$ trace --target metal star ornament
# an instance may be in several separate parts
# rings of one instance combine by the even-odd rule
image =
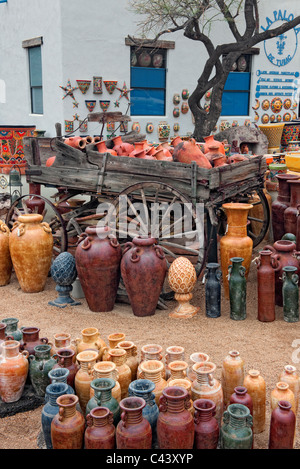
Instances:
[[[119,100],[124,96],[128,101],[129,99],[128,93],[133,89],[128,89],[125,82],[124,83],[122,88],[117,88],[121,93],[119,99]]]
[[[62,86],[59,87],[65,91],[65,94],[62,99],[64,99],[68,96],[70,96],[73,100],[73,107],[78,107],[78,103],[75,98],[74,95],[74,91],[79,88],[77,87],[72,87],[70,80],[68,80],[67,84],[68,85],[64,87]]]

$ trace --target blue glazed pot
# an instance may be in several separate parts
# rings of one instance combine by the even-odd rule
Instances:
[[[54,417],[59,411],[59,407],[56,402],[57,398],[60,396],[68,393],[68,385],[64,383],[52,383],[47,386],[46,391],[46,403],[43,408],[41,417],[42,429],[47,449],[53,449],[51,437],[51,423]]]
[[[150,423],[152,430],[152,442],[155,443],[156,439],[156,426],[159,413],[158,407],[155,401],[155,395],[152,393],[155,388],[155,383],[149,380],[145,379],[137,379],[139,380],[132,381],[129,385],[128,392],[129,396],[133,396],[140,397],[144,399],[147,405],[143,409],[142,414],[145,419]]]

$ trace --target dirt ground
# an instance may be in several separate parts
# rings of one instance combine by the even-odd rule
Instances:
[[[221,317],[214,319],[205,317],[205,308],[204,285],[199,281],[194,291],[194,296],[191,303],[200,307],[200,311],[193,319],[169,319],[169,313],[176,302],[168,302],[169,310],[157,310],[154,316],[142,318],[135,317],[129,305],[117,303],[111,313],[95,313],[90,311],[84,298],[81,305],[62,309],[50,306],[47,302],[56,298],[55,284],[52,279],[48,278],[45,290],[37,294],[26,294],[22,292],[14,274],[9,285],[1,288],[0,304],[1,318],[14,317],[19,318],[19,326],[39,326],[41,336],[53,340],[54,333],[69,332],[73,338],[80,337],[81,330],[86,327],[97,327],[103,339],[108,343],[107,336],[112,333],[124,332],[127,340],[132,340],[137,346],[139,352],[142,345],[149,343],[158,343],[165,349],[173,344],[185,347],[185,358],[190,364],[189,355],[194,352],[206,352],[217,366],[215,378],[220,379],[223,360],[230,350],[237,349],[245,361],[245,371],[253,368],[258,369],[266,381],[267,389],[267,414],[265,431],[254,438],[254,449],[266,449],[268,445],[270,416],[270,393],[278,381],[279,376],[285,365],[294,364],[299,371],[297,349],[293,345],[293,341],[300,339],[300,323],[286,323],[283,319],[282,308],[276,308],[276,320],[270,324],[257,321],[257,300],[256,265],[252,263],[247,285],[247,318],[243,321],[232,321],[229,316],[229,302],[223,298],[222,303]],[[41,429],[41,406],[35,410],[17,414],[13,416],[2,418],[0,424],[0,449],[39,449],[37,440]],[[300,449],[300,427],[298,423],[295,448]],[[257,256],[257,251],[253,253],[253,258]]]

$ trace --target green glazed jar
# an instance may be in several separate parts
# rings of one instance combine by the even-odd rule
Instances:
[[[227,409],[223,414],[223,425],[221,426],[220,437],[220,443],[221,449],[252,449],[253,436],[252,427],[253,418],[251,416],[249,408],[242,404],[230,404]]]
[[[233,263],[228,267],[229,277],[229,287],[230,309],[230,318],[234,320],[242,320],[246,319],[246,279],[245,274],[246,270],[242,263],[244,259],[240,257],[234,257],[229,260]]]
[[[11,318],[6,318],[1,320],[1,324],[2,323],[6,324],[5,335],[9,337],[13,337],[15,341],[16,340],[20,342],[22,340],[23,336],[22,330],[18,328],[19,319],[10,317]]]
[[[282,288],[283,304],[283,311],[284,321],[289,322],[299,322],[299,290],[298,283],[299,277],[296,273],[298,268],[294,266],[284,266],[283,269],[282,278],[283,284]]]
[[[120,409],[118,401],[112,396],[112,390],[116,384],[114,380],[110,378],[97,378],[92,381],[90,385],[94,391],[94,395],[88,402],[86,408],[86,417],[94,407],[106,407],[112,412],[113,416],[113,422],[115,426],[117,425],[120,420]]]
[[[51,356],[50,353],[51,349],[51,345],[46,344],[42,344],[34,347],[35,355],[29,355],[29,377],[33,388],[36,395],[41,396],[45,396],[47,386],[51,383],[50,378],[48,374],[49,372],[57,362],[57,356],[55,355]]]

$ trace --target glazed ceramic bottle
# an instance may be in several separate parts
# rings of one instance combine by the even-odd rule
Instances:
[[[64,348],[71,349],[74,351],[74,355],[73,360],[76,361],[77,349],[77,347],[75,342],[76,341],[71,339],[71,334],[70,334],[66,332],[59,332],[61,333],[56,333],[54,336],[54,342],[50,341],[48,342],[51,346],[51,355],[54,355],[60,349]]]
[[[19,319],[11,317],[12,318],[5,318],[1,320],[1,323],[4,323],[6,326],[5,333],[6,337],[13,337],[13,338],[21,343],[21,342],[23,335],[22,330],[18,328],[19,320]]]
[[[191,364],[187,370],[187,377],[191,382],[195,381],[196,377],[196,374],[193,369],[193,366],[195,363],[204,362],[210,361],[210,357],[206,354],[201,352],[195,352],[191,354],[190,357]]]
[[[52,369],[48,372],[48,376],[50,380],[50,384],[55,383],[62,383],[67,384],[68,387],[66,394],[75,394],[75,390],[69,385],[67,383],[67,379],[70,372],[67,368],[55,368],[57,369]]]
[[[123,251],[123,255],[121,263],[121,273],[134,315],[141,317],[154,315],[156,310],[159,298],[163,285],[167,271],[167,262],[163,251],[161,247],[157,245],[156,239],[149,237],[145,238],[141,237],[135,237],[132,242],[126,243]]]
[[[271,391],[270,402],[270,406],[272,411],[277,408],[279,400],[284,400],[290,402],[291,406],[291,410],[296,414],[296,409],[295,398],[294,394],[290,388],[288,383],[279,381],[278,383],[277,381],[275,388]]]
[[[116,364],[110,361],[100,361],[95,364],[93,370],[93,375],[94,379],[99,378],[107,378],[115,380],[115,386],[113,387],[111,392],[113,397],[120,403],[121,397],[121,389],[120,384],[118,380],[119,376],[117,369]],[[92,386],[90,389],[90,396],[91,398],[94,394]]]
[[[113,309],[115,302],[120,279],[120,265],[122,253],[121,246],[115,237],[112,237],[109,227],[90,227],[86,228],[85,232],[79,239],[75,254],[76,265],[78,276],[90,310],[96,312],[107,312]]]
[[[259,371],[253,369],[248,371],[247,375],[245,376],[243,385],[247,388],[247,393],[251,396],[253,405],[253,433],[258,434],[264,431],[265,427],[266,417],[266,384],[264,378],[261,376]]]
[[[279,381],[288,383],[289,387],[294,394],[296,414],[297,414],[299,400],[300,386],[300,379],[295,366],[293,365],[286,365],[281,373],[279,377]]]
[[[115,427],[113,424],[113,414],[108,408],[104,407],[94,407],[86,417],[86,421],[87,425],[84,436],[84,449],[104,449],[109,450],[115,448]]]
[[[234,392],[234,389],[238,386],[243,386],[245,369],[244,365],[244,361],[237,350],[231,350],[228,354],[224,359],[222,365],[222,373],[221,380],[224,398],[224,405],[226,406],[229,404],[231,396]]]
[[[299,289],[298,285],[299,277],[296,272],[298,271],[297,267],[293,266],[284,266],[283,269],[282,280],[283,284],[282,288],[283,308],[283,315],[284,321],[291,323],[298,322],[299,320]]]
[[[171,374],[169,369],[169,365],[171,362],[179,360],[183,361],[184,359],[184,348],[180,346],[170,346],[166,348],[165,359],[166,378],[167,380],[169,379]]]
[[[188,409],[194,417],[194,410],[193,401],[191,398],[192,393],[191,392],[191,388],[192,384],[188,379],[184,378],[176,378],[174,379],[169,379],[167,382],[167,387],[174,387],[172,386],[181,387],[189,392],[190,400],[190,406]]]
[[[224,401],[223,392],[221,384],[213,375],[216,370],[216,365],[211,362],[202,362],[193,364],[193,369],[196,374],[196,380],[192,384],[191,390],[193,402],[197,399],[210,399],[215,403],[216,407],[216,417],[220,426],[222,415],[223,415]]]
[[[281,240],[286,232],[284,226],[284,212],[286,208],[290,205],[290,185],[287,180],[290,180],[299,178],[299,176],[290,174],[277,174],[276,177],[278,181],[278,192],[277,199],[272,202],[272,208],[271,215],[272,213],[271,221],[272,219],[273,236],[274,242]]]
[[[131,396],[121,400],[120,404],[121,412],[121,419],[116,428],[116,445],[117,449],[151,449],[152,445],[152,431],[150,423],[143,416],[142,411],[146,404],[143,398]]]
[[[285,233],[291,233],[297,236],[297,206],[300,202],[300,179],[289,179],[288,182],[291,191],[290,202],[289,206],[285,209],[284,214],[284,227]]]
[[[269,436],[269,442],[268,449],[282,449],[286,450],[294,448],[294,440],[296,424],[296,419],[295,414],[292,410],[291,402],[280,400],[277,407],[272,411],[271,416]]]
[[[139,363],[138,357],[137,354],[137,346],[131,341],[120,341],[116,347],[116,348],[120,348],[125,350],[126,352],[126,364],[130,367],[131,371],[131,381],[135,380],[137,376],[137,371]]]
[[[34,347],[34,354],[28,356],[29,362],[29,373],[30,381],[33,387],[35,394],[42,397],[45,395],[46,389],[50,382],[48,374],[50,370],[52,370],[57,361],[56,355],[51,357],[50,352],[51,346],[47,344],[39,345]]]
[[[59,411],[59,407],[57,403],[57,398],[63,394],[67,394],[68,390],[68,385],[65,383],[52,383],[47,386],[46,391],[45,399],[46,403],[42,409],[41,416],[41,420],[42,430],[45,442],[47,449],[53,449],[51,437],[51,423],[55,415],[57,415]]]
[[[85,428],[85,418],[81,413],[77,411],[76,406],[78,402],[78,395],[66,394],[57,398],[57,403],[59,407],[59,412],[54,417],[51,423],[51,436],[53,449],[83,449],[83,444]]]
[[[237,203],[227,203],[222,205],[222,206],[226,213],[227,217],[228,229],[226,234],[221,238],[220,243],[221,266],[223,283],[225,298],[229,299],[229,283],[227,278],[228,272],[228,267],[231,263],[230,259],[233,257],[239,257],[243,258],[243,265],[245,268],[245,277],[248,278],[252,257],[253,241],[247,234],[247,218],[249,210],[253,207],[251,204]]]
[[[258,311],[257,315],[257,319],[262,322],[271,322],[275,320],[275,264],[275,260],[272,256],[272,251],[268,250],[263,250],[259,252],[259,257],[256,261],[257,267],[257,295],[258,299],[257,306]]]
[[[2,353],[0,356],[0,397],[4,403],[11,403],[19,401],[23,393],[28,373],[28,357],[29,355],[27,351],[19,352],[20,344],[19,342],[15,340],[5,340],[2,344]]]
[[[187,391],[182,388],[173,386],[164,389],[159,400],[159,411],[160,411],[157,422],[157,438],[159,449],[192,449],[193,447],[195,431],[193,417],[189,411],[190,403],[190,397]]]
[[[99,330],[94,327],[84,328],[81,332],[81,338],[76,338],[75,340],[77,348],[77,354],[87,349],[92,349],[98,351],[98,356],[97,360],[101,360],[103,355],[104,350],[106,350],[107,346],[104,340],[100,336]]]
[[[137,379],[129,384],[128,392],[129,396],[134,396],[142,398],[145,400],[146,404],[142,411],[143,417],[147,419],[151,426],[152,432],[152,441],[156,439],[156,429],[157,419],[159,414],[159,410],[157,405],[155,401],[155,396],[153,392],[155,388],[155,383],[147,379]]]
[[[120,348],[116,348],[109,351],[109,358],[116,366],[116,370],[118,373],[118,380],[120,385],[121,391],[121,399],[127,397],[128,393],[128,388],[131,381],[131,371],[130,367],[126,363],[127,358],[127,354],[125,350]]]
[[[137,378],[139,378],[141,373],[140,364],[144,361],[153,360],[157,360],[162,361],[163,365],[162,375],[165,380],[166,376],[166,368],[164,363],[163,362],[163,351],[162,347],[158,344],[146,344],[141,347],[140,359],[140,363],[138,367],[137,374]]]
[[[243,386],[238,386],[234,388],[234,393],[231,395],[229,403],[232,404],[237,403],[245,405],[249,410],[251,415],[253,416],[253,404],[251,396],[247,393],[247,388]]]
[[[194,420],[195,428],[194,449],[217,449],[219,438],[219,425],[217,420],[215,416],[216,407],[214,402],[208,399],[196,399],[193,404],[195,409]]]
[[[0,278],[0,286],[4,286],[9,284],[11,278],[12,268],[12,262],[10,253],[9,248],[9,237],[10,231],[6,224],[1,220],[0,221]]]
[[[116,427],[120,419],[120,409],[118,401],[112,396],[112,390],[115,385],[115,380],[108,378],[96,378],[89,384],[93,390],[93,396],[89,400],[86,406],[86,415],[95,407],[106,407],[112,412],[113,416],[113,422]]]
[[[48,344],[48,338],[46,337],[40,338],[39,335],[40,329],[37,327],[23,327],[21,328],[22,332],[22,338],[20,342],[20,349],[23,350],[27,350],[31,356],[35,354],[35,347],[38,345],[44,344]]]
[[[107,340],[108,338],[108,344],[109,344],[105,349],[102,356],[102,360],[107,361],[107,358],[109,358],[108,351],[111,349],[115,349],[119,342],[126,340],[125,339],[125,334],[123,333],[113,333],[109,335],[108,334]]]
[[[253,441],[252,424],[253,419],[248,408],[241,404],[230,404],[224,413],[223,418],[223,424],[220,429],[220,437],[221,449],[251,449]]]
[[[208,263],[206,267],[205,288],[205,298],[206,312],[206,316],[210,318],[215,318],[220,317],[221,313],[221,285],[220,281],[222,274],[219,269],[220,265],[217,263]]]
[[[9,238],[9,245],[13,266],[22,291],[28,293],[37,293],[44,290],[51,264],[53,252],[53,238],[51,229],[47,223],[43,222],[43,216],[39,214],[24,214],[19,216],[12,229]]]
[[[67,348],[60,348],[55,355],[57,359],[57,363],[55,364],[53,368],[65,368],[69,370],[69,375],[67,381],[68,385],[69,384],[73,389],[75,385],[75,378],[76,374],[78,371],[79,367],[77,362],[74,362],[74,358],[75,354],[74,350]]]
[[[228,267],[229,287],[230,309],[230,318],[233,320],[245,320],[247,315],[246,304],[247,287],[246,276],[246,270],[242,263],[244,258],[238,257],[234,257],[229,260],[233,263]]]
[[[159,399],[162,394],[163,390],[167,385],[166,380],[162,376],[164,366],[162,362],[157,360],[150,360],[144,361],[140,364],[141,371],[141,375],[142,379],[146,379],[152,381],[155,385],[153,392],[155,399],[156,404],[159,405]]]
[[[90,383],[94,380],[93,373],[93,369],[98,357],[98,351],[94,350],[86,350],[77,354],[77,360],[80,366],[75,376],[74,385],[75,392],[79,399],[80,406],[84,415],[85,413],[86,406],[90,398]]]

